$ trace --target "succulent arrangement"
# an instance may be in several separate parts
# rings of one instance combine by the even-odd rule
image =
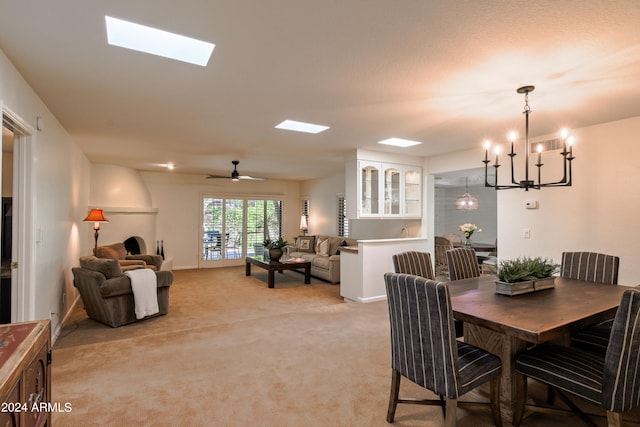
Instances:
[[[559,266],[550,260],[539,257],[532,258],[528,257],[522,257],[514,259],[501,261],[499,265],[498,274],[498,279],[502,282],[512,283],[535,280],[551,277],[558,270]]]

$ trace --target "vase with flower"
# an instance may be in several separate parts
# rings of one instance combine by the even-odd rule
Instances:
[[[483,230],[475,225],[477,224],[467,223],[459,226],[458,229],[463,232],[465,238],[464,245],[466,247],[470,247],[471,245],[471,237],[474,233],[475,232],[480,232]]]

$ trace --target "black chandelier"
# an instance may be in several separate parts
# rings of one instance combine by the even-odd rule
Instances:
[[[495,184],[490,184],[488,180],[488,167],[491,162],[488,158],[488,153],[490,145],[489,141],[485,141],[485,157],[483,161],[485,165],[485,187],[495,188],[497,190],[518,188],[522,188],[527,192],[530,188],[539,190],[543,187],[549,187],[572,186],[572,174],[571,163],[574,158],[572,152],[572,147],[573,137],[568,135],[568,131],[564,130],[561,132],[563,147],[560,153],[563,157],[563,176],[561,180],[554,182],[541,183],[542,153],[542,145],[537,146],[537,162],[535,165],[537,168],[537,182],[529,178],[529,155],[530,151],[529,134],[529,115],[531,112],[528,102],[528,94],[534,90],[535,86],[524,86],[517,89],[517,93],[525,94],[525,104],[523,114],[525,114],[525,173],[524,180],[516,181],[514,171],[514,158],[516,154],[514,150],[514,141],[517,137],[513,131],[509,138],[511,142],[509,155],[511,166],[511,184],[501,185],[498,184],[498,169],[501,165],[499,163],[499,146],[496,146],[494,167],[495,169]]]

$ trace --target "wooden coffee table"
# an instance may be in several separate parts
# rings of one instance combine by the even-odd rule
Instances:
[[[268,271],[268,288],[274,288],[275,276],[275,271],[279,271],[281,274],[285,270],[294,270],[303,268],[305,272],[305,277],[304,284],[310,284],[311,272],[310,267],[311,263],[310,261],[296,262],[283,262],[266,259],[262,256],[254,256],[250,257],[246,257],[246,276],[251,276],[251,266],[252,264]]]

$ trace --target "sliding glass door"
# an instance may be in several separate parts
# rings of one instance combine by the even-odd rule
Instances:
[[[202,234],[199,242],[200,250],[199,268],[222,266],[239,265],[244,264],[244,257],[256,254],[261,254],[263,250],[262,243],[266,238],[279,238],[282,234],[282,201],[275,199],[262,199],[235,197],[218,197],[204,194],[201,198],[202,226]]]

